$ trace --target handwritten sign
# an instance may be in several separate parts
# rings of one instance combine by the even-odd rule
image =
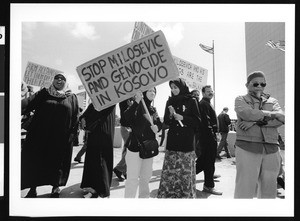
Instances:
[[[173,56],[173,58],[178,69],[180,78],[184,79],[188,87],[193,89],[197,89],[200,91],[203,86],[206,85],[207,80],[207,76],[208,70],[201,67],[193,64],[180,58]]]
[[[94,106],[98,111],[120,102],[133,96],[136,92],[138,90],[144,91],[150,88],[175,78],[178,77],[178,70],[175,64],[165,37],[162,31],[157,31],[157,32],[123,46],[110,52],[98,57],[79,66],[76,69],[81,81],[90,97]]]
[[[207,84],[207,82],[208,70],[184,60],[175,56],[173,56],[174,61],[178,69],[179,73],[179,77],[183,79],[186,83],[189,88],[201,90],[202,87]],[[132,41],[138,40],[138,39],[146,36],[154,32],[154,30],[145,23],[143,22],[135,22],[134,28],[131,40]]]
[[[23,80],[26,83],[30,85],[38,86],[43,88],[44,87],[48,88],[52,83],[54,76],[60,73],[64,73],[61,71],[41,65],[32,62],[28,62],[25,72]]]

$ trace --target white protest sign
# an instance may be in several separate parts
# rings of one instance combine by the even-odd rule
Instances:
[[[76,69],[81,81],[90,97],[95,108],[95,109],[99,111],[133,96],[136,92],[138,90],[144,91],[150,88],[175,78],[178,77],[178,70],[175,64],[165,37],[162,31],[157,31],[157,32],[123,46],[110,52],[89,61],[77,67]]]
[[[180,58],[173,56],[174,61],[177,66],[179,73],[179,77],[185,80],[186,83],[189,88],[196,89],[200,91],[202,87],[206,85],[207,80],[207,76],[208,70],[196,65],[186,61]]]
[[[27,84],[41,87],[43,88],[44,87],[48,88],[52,83],[54,76],[60,73],[64,73],[61,71],[41,65],[32,62],[28,62],[23,79],[23,81]]]
[[[173,56],[173,58],[178,69],[179,73],[179,77],[183,79],[186,83],[189,88],[201,90],[202,87],[207,84],[207,82],[208,70],[196,65],[177,57]],[[135,22],[134,28],[131,40],[132,41],[138,40],[138,39],[146,36],[154,32],[154,30],[149,27],[146,23],[142,22]]]

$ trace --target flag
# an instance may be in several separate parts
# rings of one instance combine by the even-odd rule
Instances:
[[[279,49],[277,50],[285,51],[285,41],[281,40],[280,40],[276,42],[275,42],[271,40],[270,40],[266,42],[266,45],[272,48],[273,49]]]
[[[206,46],[202,44],[199,44],[200,47],[205,51],[211,54],[214,54],[214,48],[212,47]]]

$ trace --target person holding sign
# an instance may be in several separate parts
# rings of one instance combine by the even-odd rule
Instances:
[[[55,198],[59,197],[60,191],[59,186],[65,186],[67,182],[70,170],[72,153],[73,139],[77,131],[77,127],[79,111],[78,102],[76,95],[70,92],[66,85],[66,80],[65,76],[61,74],[57,74],[54,78],[52,85],[48,88],[44,88],[29,97],[21,100],[23,114],[31,111],[35,111],[31,124],[21,151],[21,189],[31,188],[25,197],[31,198],[37,197],[36,187],[44,185],[53,185],[51,196]]]
[[[200,115],[197,104],[196,99],[192,97],[186,84],[185,81],[179,78],[169,82],[172,96],[167,100],[164,117],[164,123],[169,126],[167,141],[166,150],[157,197],[160,198],[196,198],[196,174],[195,161],[196,157],[195,150],[195,134],[201,123]]]
[[[161,129],[162,125],[157,113],[156,109],[151,105],[156,95],[156,88],[151,88],[143,93],[139,91],[136,93],[134,102],[125,112],[125,118],[128,122],[132,130],[128,139],[127,143],[128,147],[126,156],[125,158],[127,166],[127,177],[125,185],[125,198],[135,198],[138,186],[139,188],[139,198],[150,198],[149,183],[152,173],[153,157],[142,159],[140,154],[141,148],[142,143],[147,140],[156,140],[156,136],[157,132]]]

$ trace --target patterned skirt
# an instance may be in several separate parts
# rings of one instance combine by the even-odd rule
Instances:
[[[158,191],[157,198],[196,198],[196,172],[195,163],[196,155],[194,151],[190,152],[168,151],[167,149],[165,156],[161,176],[161,178]]]

